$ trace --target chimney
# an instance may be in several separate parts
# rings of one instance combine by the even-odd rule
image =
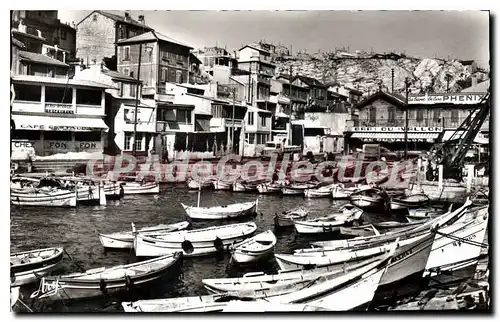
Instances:
[[[145,23],[144,15],[139,15],[138,18],[138,22],[142,24],[146,24]]]
[[[472,76],[472,87],[478,86],[477,85],[477,76],[478,75],[474,74]]]
[[[130,19],[130,13],[126,11],[124,15],[125,21],[129,21]]]

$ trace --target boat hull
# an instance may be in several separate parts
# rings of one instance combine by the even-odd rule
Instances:
[[[186,212],[187,216],[192,219],[209,220],[219,220],[233,218],[238,218],[255,214],[257,206],[257,202],[251,202],[249,203],[241,204],[243,205],[242,209],[236,209],[232,211],[228,208],[235,206],[230,204],[227,208],[218,207],[216,208],[220,208],[220,211],[215,211],[208,208],[204,208],[192,207],[181,204]]]
[[[381,198],[377,198],[366,196],[359,195],[357,196],[351,196],[350,199],[351,203],[356,206],[363,209],[372,208],[377,208],[383,206],[383,199]]]
[[[37,281],[41,276],[45,276],[56,269],[62,261],[63,257],[63,249],[55,249],[55,255],[45,260],[24,265],[15,265],[11,266],[11,275],[14,275],[14,279],[11,283],[11,286],[19,286],[33,283]]]
[[[36,192],[32,193],[16,192],[11,190],[11,204],[18,206],[32,206],[55,207],[77,207],[77,197],[75,192],[65,190],[52,193]]]
[[[122,184],[124,192],[124,195],[146,194],[159,194],[160,191],[158,183],[144,183],[144,184],[137,182],[123,182]]]

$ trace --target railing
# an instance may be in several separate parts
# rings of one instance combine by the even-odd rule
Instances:
[[[435,118],[428,119],[424,119],[408,118],[408,126],[433,127],[438,127],[451,128],[460,126],[466,118],[460,118],[456,119],[449,118],[433,119]],[[354,127],[362,126],[377,127],[381,127],[388,126],[386,127],[405,126],[405,120],[404,116],[401,118],[395,118],[393,121],[388,119],[381,120],[381,119],[372,120],[364,118],[360,119],[354,121]]]

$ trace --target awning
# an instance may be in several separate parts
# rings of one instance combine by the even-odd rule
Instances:
[[[83,132],[108,130],[108,126],[104,123],[103,119],[98,118],[78,117],[77,118],[44,116],[26,115],[11,115],[16,124],[16,129],[22,130],[63,131],[68,131]]]
[[[405,137],[405,132],[397,133],[388,133],[366,132],[357,132],[352,134],[351,138],[356,138],[365,140],[382,141],[404,141]],[[437,139],[440,133],[407,133],[408,140],[412,141],[423,142],[427,141],[428,142],[432,142]]]
[[[485,137],[482,133],[478,133],[475,138],[474,137],[473,143],[485,145],[489,144],[489,139]],[[452,137],[455,132],[455,130],[446,130],[443,136],[442,141],[443,142],[449,141]],[[464,135],[465,130],[459,130],[455,136],[456,137],[453,138],[458,139],[463,135]]]

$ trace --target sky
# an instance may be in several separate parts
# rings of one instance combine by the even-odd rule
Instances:
[[[482,67],[489,68],[489,12],[473,11],[330,11],[324,10],[310,11],[140,11],[130,10],[130,15],[135,19],[140,15],[144,15],[147,25],[164,34],[197,48],[216,45],[227,48],[231,52],[239,49],[242,45],[261,40],[291,46],[293,54],[300,50],[310,53],[322,52],[344,47],[353,52],[358,49],[362,50],[380,52],[398,51],[421,58],[438,58],[475,59]],[[92,11],[86,10],[59,10],[59,18],[64,22],[78,22]],[[109,11],[122,15],[125,11]]]

